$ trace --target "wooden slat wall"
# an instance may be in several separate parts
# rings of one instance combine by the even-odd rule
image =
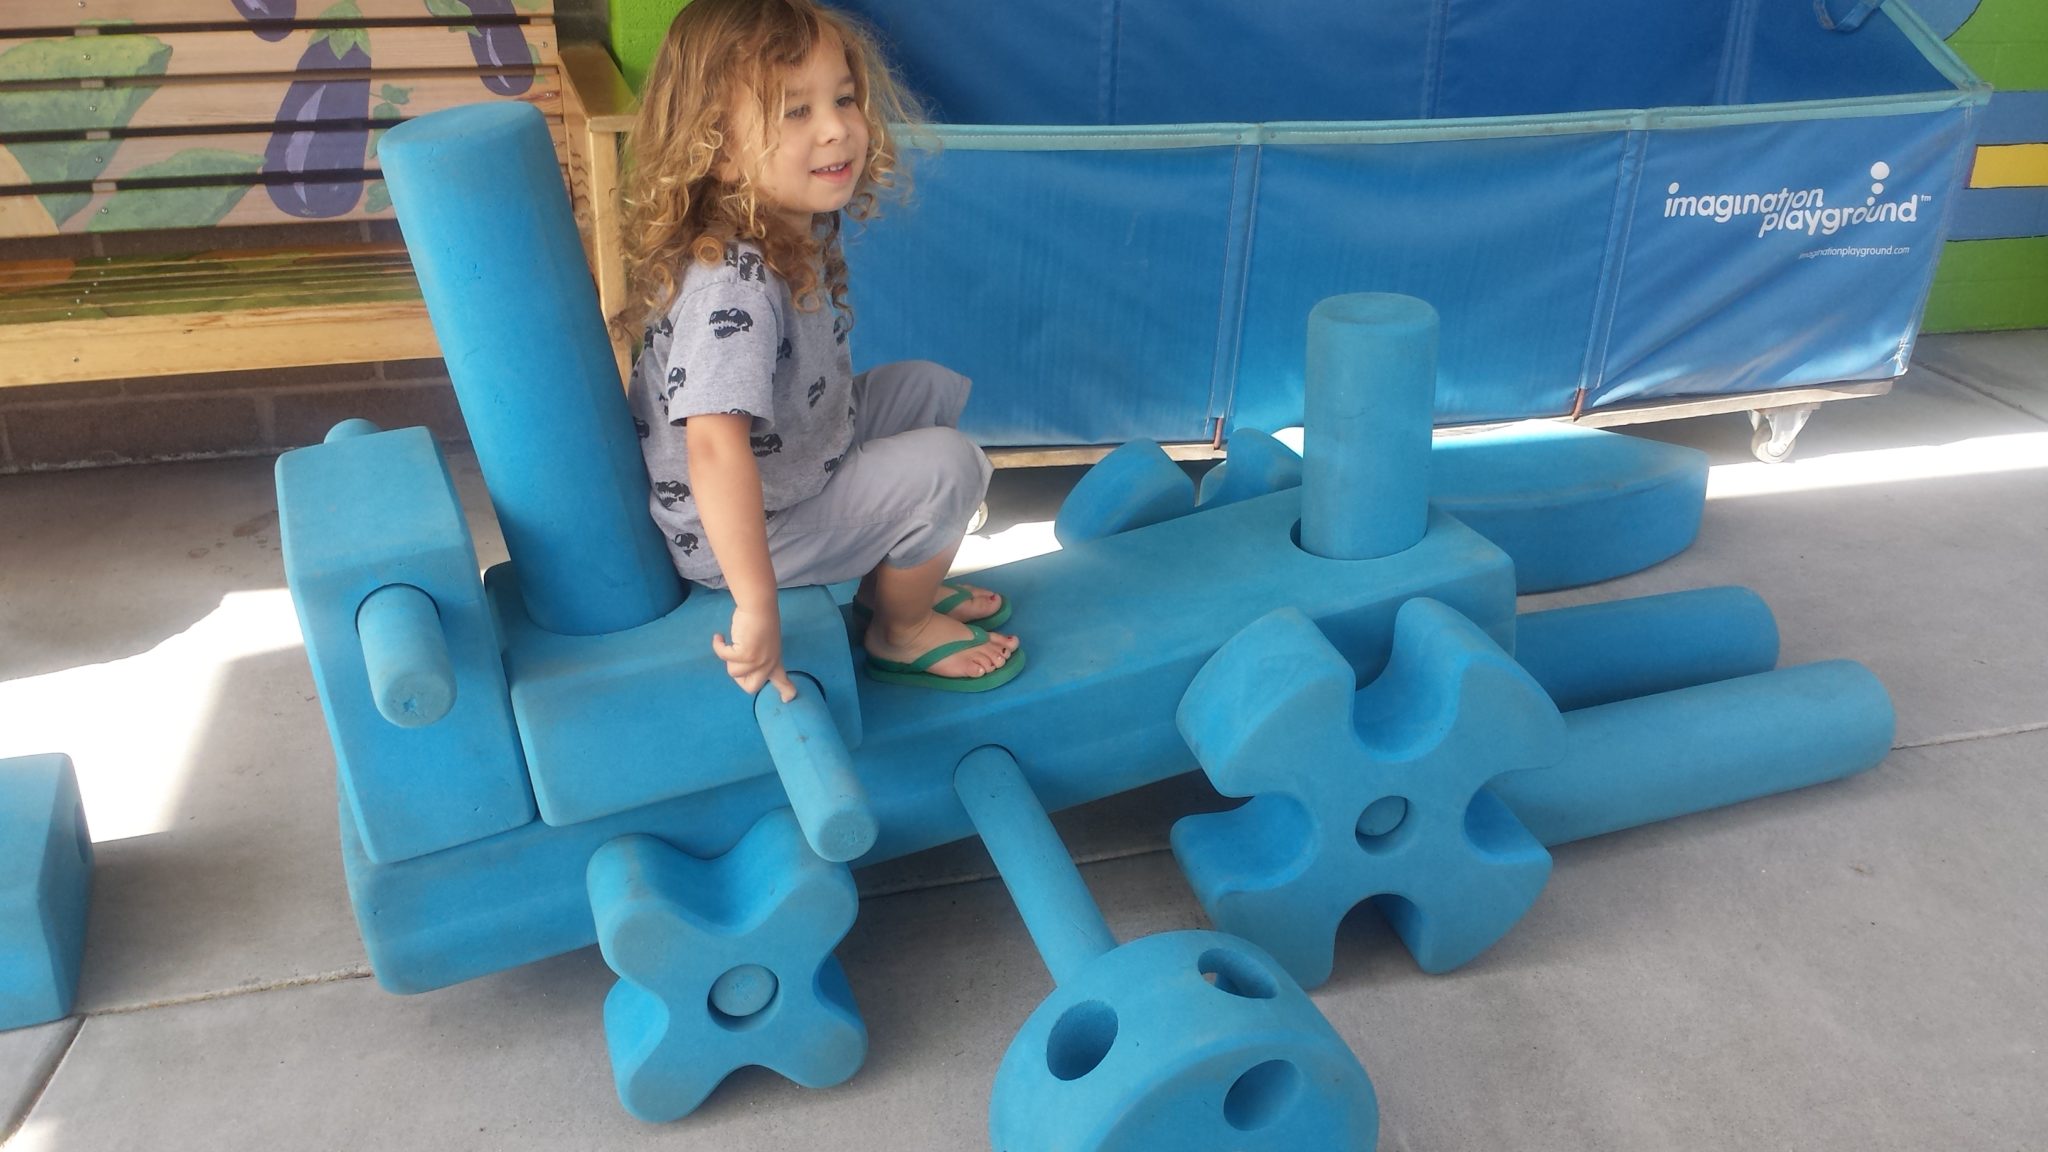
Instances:
[[[241,25],[248,19],[232,0],[0,0],[0,29],[72,28],[112,21],[126,21],[145,26],[187,26],[199,24]],[[432,17],[421,0],[353,0],[362,20],[369,21],[418,20]],[[555,9],[554,0],[512,0],[517,15],[535,17],[551,15]],[[297,0],[295,18],[301,21],[316,21],[334,0]],[[282,7],[274,0],[265,7],[273,11]]]
[[[68,102],[38,121],[38,131],[81,133],[105,128],[94,120],[104,109],[103,100],[141,97],[125,126],[126,130],[194,128],[207,130],[272,123],[294,80],[289,76],[262,76],[143,85],[110,85],[93,93],[92,98]],[[404,73],[371,75],[330,73],[320,79],[335,85],[368,79],[367,120],[393,124],[428,111],[505,98],[487,88],[476,75],[457,73]],[[536,71],[531,88],[516,98],[537,105],[550,119],[559,120],[561,113],[558,72],[551,68]],[[386,85],[402,90],[408,98],[402,105],[379,98]],[[0,108],[7,98],[0,94]]]
[[[94,149],[89,162],[105,164],[96,180],[117,183],[129,178],[149,178],[137,170],[168,162],[175,156],[189,153],[190,177],[245,174],[247,170],[236,158],[263,155],[272,137],[269,131],[228,132],[166,136],[142,136],[94,142],[104,145],[104,150]],[[25,166],[49,168],[61,163],[67,154],[81,145],[76,141],[18,143],[6,146],[6,153]],[[333,166],[305,168],[307,176],[327,172],[377,172],[376,159],[366,153],[349,162],[336,161]],[[354,128],[329,128],[311,134],[318,137],[347,138],[357,144],[367,143],[367,135]],[[317,144],[308,151],[315,156],[342,156],[349,150]],[[551,137],[559,155],[565,151],[565,129],[551,124]],[[0,188],[10,182],[0,176]]]
[[[360,39],[335,37],[334,30],[299,27],[276,41],[264,40],[247,29],[37,38],[0,35],[0,57],[32,45],[41,46],[16,58],[21,63],[0,72],[5,82],[76,81],[82,78],[133,79],[141,75],[179,77],[305,72],[336,68],[352,48],[361,48],[371,70],[384,71],[443,69],[513,68],[523,63],[509,53],[479,61],[474,36],[460,29],[435,25],[370,26],[340,30],[359,34]],[[535,66],[559,61],[554,26],[550,21],[491,25],[490,35],[522,40]],[[138,71],[141,64],[160,61],[159,70]]]

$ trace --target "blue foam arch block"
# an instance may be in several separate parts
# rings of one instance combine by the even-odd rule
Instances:
[[[535,808],[507,694],[499,637],[484,598],[466,518],[437,448],[425,428],[411,428],[345,438],[284,453],[275,465],[284,568],[337,760],[338,775],[366,856],[381,863],[409,859],[500,833],[535,820]],[[454,702],[438,721],[421,727],[399,727],[378,711],[357,623],[361,606],[372,593],[391,584],[411,586],[429,597],[436,608],[456,689]]]
[[[1005,1054],[990,1101],[991,1146],[1005,1150],[1062,1149],[1077,1152],[1160,1152],[1185,1149],[1228,1149],[1246,1152],[1349,1152],[1376,1147],[1379,1113],[1373,1087],[1358,1059],[1309,998],[1264,950],[1219,931],[1183,931],[1151,935],[1118,948],[1057,989],[1030,1017]]]
[[[1537,421],[1501,431],[1443,438],[1431,453],[1431,501],[1503,548],[1516,563],[1518,592],[1533,593],[1606,580],[1646,568],[1686,549],[1697,536],[1704,505],[1709,458],[1697,450],[1599,430]]]
[[[601,951],[620,978],[607,997],[603,1016],[617,1090],[628,1112],[651,1123],[672,1120],[694,1111],[730,1073],[748,1065],[767,1067],[808,1088],[842,1083],[857,1071],[867,1051],[867,1033],[833,949],[854,923],[859,896],[846,866],[826,863],[809,850],[791,812],[782,808],[765,815],[725,856],[700,860],[650,836],[628,836],[606,843],[588,862],[587,885]],[[735,996],[714,997],[714,990],[741,971],[754,976],[746,1016],[728,1016],[718,1006],[738,1007]]]
[[[0,1031],[64,1018],[72,1009],[82,962],[94,854],[72,764],[67,755],[47,754],[0,760]]]
[[[856,679],[863,734],[852,761],[880,826],[876,846],[859,863],[872,863],[969,836],[973,830],[952,789],[953,773],[962,755],[987,743],[1012,749],[1044,805],[1054,810],[1138,787],[1196,767],[1172,719],[1182,695],[1207,658],[1241,628],[1281,604],[1298,606],[1365,677],[1378,673],[1391,647],[1396,609],[1408,599],[1425,594],[1457,608],[1501,644],[1513,640],[1512,571],[1501,551],[1449,517],[1437,515],[1419,546],[1377,561],[1332,561],[1304,554],[1290,538],[1300,515],[1299,491],[1292,488],[986,571],[979,578],[1031,609],[1033,665],[1000,692],[950,695]],[[434,988],[588,945],[593,937],[581,872],[591,853],[612,837],[642,831],[706,859],[724,853],[767,810],[787,804],[779,780],[762,764],[763,774],[713,787],[676,773],[666,799],[564,828],[538,823],[428,857],[383,866],[365,859],[344,828],[344,860],[359,926],[380,982],[397,992]],[[744,709],[748,699],[728,684],[724,687]],[[1160,617],[1161,602],[1178,606]]]
[[[1056,514],[1054,533],[1063,548],[1253,498],[1301,485],[1303,470],[1300,456],[1267,434],[1244,428],[1232,434],[1227,459],[1204,475],[1198,489],[1158,443],[1143,439],[1120,446],[1092,467],[1070,491]]]
[[[1481,630],[1439,602],[1418,597],[1399,610],[1390,663],[1372,683],[1356,689],[1352,667],[1309,620],[1292,610],[1278,610],[1237,634],[1202,670],[1181,705],[1177,722],[1211,781],[1223,795],[1251,798],[1231,811],[1185,817],[1172,828],[1173,851],[1216,927],[1267,948],[1304,987],[1316,987],[1331,975],[1337,926],[1362,901],[1374,899],[1425,972],[1445,972],[1467,963],[1504,935],[1532,905],[1550,874],[1550,855],[1484,787],[1500,774],[1549,767],[1564,752],[1564,723],[1545,692]]]

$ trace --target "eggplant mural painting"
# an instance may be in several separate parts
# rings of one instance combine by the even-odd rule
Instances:
[[[274,119],[277,125],[266,147],[261,172],[267,177],[302,177],[315,172],[342,172],[361,168],[368,153],[371,57],[368,30],[360,28],[328,28],[314,34],[295,71],[303,75],[291,83]],[[321,181],[268,182],[264,188],[275,207],[294,217],[316,219],[339,217],[353,210],[362,197],[365,181],[359,173],[352,178]],[[322,21],[361,20],[361,13],[352,0],[344,0],[320,12]],[[360,75],[321,76],[322,72],[352,72]]]
[[[158,88],[151,84],[123,84],[97,88],[25,88],[0,91],[0,132],[10,136],[50,131],[53,126],[70,131],[103,132],[125,128],[139,108]],[[169,44],[149,36],[117,35],[99,37],[92,68],[87,69],[67,41],[55,39],[27,41],[0,53],[0,82],[23,81],[114,76],[143,78],[165,75],[173,51]],[[5,146],[32,184],[87,185],[99,178],[112,158],[114,147],[104,140],[64,140],[39,143],[23,142]],[[58,227],[90,203],[93,193],[88,189],[46,192],[36,197]]]
[[[260,39],[272,42],[283,40],[291,34],[292,30],[286,23],[296,16],[296,0],[233,0],[235,8],[248,20],[259,25],[253,30]]]

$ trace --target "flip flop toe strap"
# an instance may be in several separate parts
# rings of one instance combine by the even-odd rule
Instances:
[[[927,673],[932,666],[950,656],[985,644],[988,640],[988,633],[977,625],[968,625],[971,632],[971,638],[941,644],[920,655],[916,660],[907,663],[892,661],[870,655],[869,660],[870,665],[884,671],[904,673]]]

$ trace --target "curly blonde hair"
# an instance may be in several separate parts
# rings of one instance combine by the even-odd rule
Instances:
[[[920,110],[888,69],[870,34],[847,17],[808,0],[690,0],[672,23],[648,74],[630,144],[625,182],[624,230],[628,306],[611,320],[616,331],[629,332],[671,305],[687,260],[716,265],[734,240],[755,241],[770,268],[788,282],[800,310],[815,311],[826,297],[848,314],[846,265],[840,243],[841,213],[822,214],[805,235],[765,204],[755,182],[763,158],[736,139],[735,115],[741,100],[755,100],[761,126],[781,123],[782,78],[805,61],[815,45],[835,39],[844,47],[859,109],[869,128],[863,172],[843,212],[863,221],[877,215],[880,192],[907,193],[909,173],[902,163],[894,126],[918,124]],[[721,168],[738,175],[731,183],[719,177]]]

